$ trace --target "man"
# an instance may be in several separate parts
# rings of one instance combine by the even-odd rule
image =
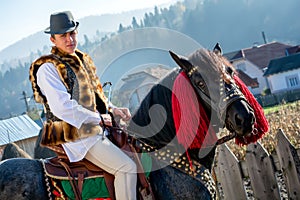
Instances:
[[[57,145],[61,145],[69,158],[70,162],[74,162],[79,161],[85,158],[115,176],[115,185],[116,199],[125,199],[132,200],[136,199],[136,165],[130,158],[103,135],[102,126],[103,124],[111,126],[112,124],[110,115],[106,114],[108,109],[115,115],[119,115],[123,120],[129,120],[131,116],[128,108],[119,108],[112,105],[107,105],[107,99],[104,94],[100,81],[96,74],[96,68],[91,58],[86,54],[77,49],[77,28],[80,23],[75,21],[70,11],[53,13],[50,17],[50,27],[43,32],[51,35],[50,40],[53,44],[52,50],[50,55],[43,56],[33,62],[30,68],[30,80],[32,84],[35,100],[45,106],[47,121],[44,126],[44,130],[41,144],[46,146]]]

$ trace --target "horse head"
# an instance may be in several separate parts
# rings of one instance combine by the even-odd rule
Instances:
[[[199,97],[205,105],[210,110],[211,116],[210,114],[211,120],[214,116],[220,122],[221,126],[225,126],[228,130],[238,136],[244,136],[250,134],[255,130],[254,125],[256,119],[252,108],[236,83],[234,79],[235,71],[232,65],[223,57],[219,54],[203,49],[199,49],[187,58],[176,54],[170,51],[171,56],[174,60],[182,69],[185,72]]]

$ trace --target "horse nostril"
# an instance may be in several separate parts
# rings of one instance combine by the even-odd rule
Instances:
[[[235,117],[235,119],[236,125],[240,126],[238,125],[242,125],[243,121],[243,119],[241,115],[240,114],[236,114]]]

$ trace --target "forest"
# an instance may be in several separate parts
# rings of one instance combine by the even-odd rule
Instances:
[[[274,41],[296,45],[300,43],[299,35],[300,29],[298,9],[300,4],[298,0],[277,1],[269,0],[260,1],[258,0],[246,0],[242,1],[236,0],[186,0],[172,5],[168,8],[160,9],[156,6],[152,12],[145,13],[144,17],[139,21],[134,17],[132,17],[132,23],[126,26],[121,24],[116,28],[116,32],[100,37],[90,36],[84,35],[84,42],[79,43],[77,48],[90,54],[93,49],[111,37],[124,31],[148,27],[159,27],[166,28],[178,31],[192,38],[206,48],[212,48],[216,42],[221,42],[225,52],[251,47],[255,43],[263,44],[264,42],[261,34],[263,30],[267,36],[267,42]],[[7,118],[21,114],[31,109],[37,108],[32,98],[32,92],[28,73],[31,62],[40,56],[45,51],[45,47],[38,49],[34,52],[30,52],[27,60],[15,58],[13,62],[5,62],[1,64],[0,69],[10,69],[6,71],[0,71],[0,99],[1,103],[0,112],[0,118]]]

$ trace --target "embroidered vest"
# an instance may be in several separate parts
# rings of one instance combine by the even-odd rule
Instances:
[[[88,55],[76,50],[74,55],[64,54],[55,47],[53,47],[50,55],[42,56],[31,64],[29,78],[31,82],[35,101],[44,105],[46,113],[47,122],[44,124],[41,144],[45,146],[62,144],[63,143],[78,140],[76,139],[92,136],[101,133],[102,129],[99,125],[89,124],[84,124],[78,129],[56,117],[51,111],[47,102],[47,98],[42,93],[37,83],[37,79],[36,74],[40,66],[45,63],[52,63],[55,67],[61,79],[72,99],[74,99],[85,108],[94,112],[105,113],[107,108],[105,96],[99,79],[96,74],[96,68],[92,60]]]

